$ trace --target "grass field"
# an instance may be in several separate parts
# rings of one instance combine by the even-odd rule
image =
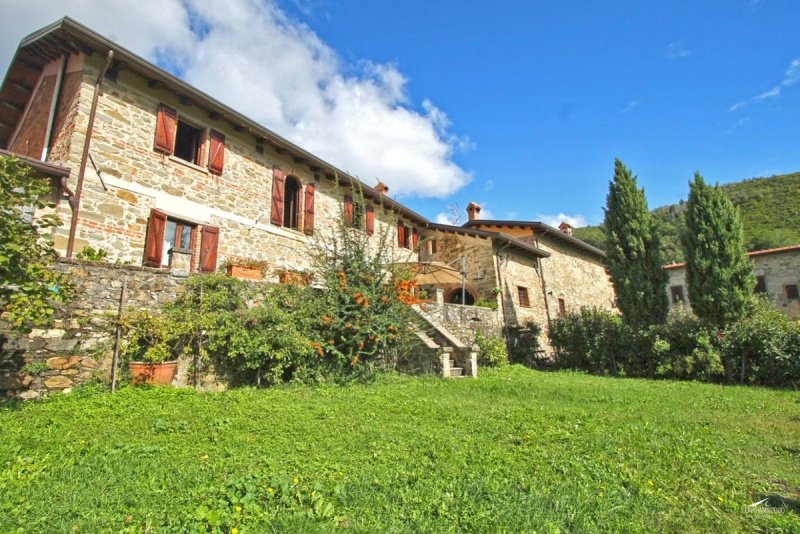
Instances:
[[[198,394],[191,390],[123,389],[114,395],[89,389],[22,406],[0,408],[0,532],[182,532],[186,531],[249,532],[578,532],[731,531],[800,532],[800,405],[798,393],[691,383],[602,378],[569,373],[539,373],[517,366],[483,372],[479,380],[389,377],[367,385],[242,389],[216,394]]]

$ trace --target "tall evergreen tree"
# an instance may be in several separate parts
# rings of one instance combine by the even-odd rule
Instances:
[[[604,223],[606,237],[607,267],[616,291],[618,306],[626,323],[638,329],[654,324],[662,323],[666,318],[669,306],[666,292],[667,276],[660,259],[659,240],[655,221],[650,216],[644,190],[637,187],[637,179],[620,160],[616,158],[614,179],[609,184]]]
[[[707,185],[699,173],[695,173],[694,181],[690,183],[690,192],[686,209],[686,229],[682,236],[687,265],[688,298],[696,316],[721,329],[745,315],[755,284],[752,263],[746,255],[742,224],[737,210],[720,187]]]

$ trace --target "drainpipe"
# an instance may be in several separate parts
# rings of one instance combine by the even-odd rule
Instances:
[[[512,347],[507,325],[508,318],[504,293],[504,282],[501,270],[501,257],[500,255],[511,243],[506,243],[493,254],[497,277],[498,286],[501,290],[500,295],[500,306],[503,319],[503,327],[501,331],[505,341],[507,353],[510,359]]]
[[[82,156],[79,171],[69,235],[66,254],[66,258],[72,258],[80,205],[83,184],[88,158],[97,106],[102,84],[105,74],[113,59],[113,50],[109,50],[107,55],[106,62],[99,74],[95,84],[95,89],[86,132]]]
[[[543,265],[541,258],[537,257],[537,265],[539,269],[541,279],[543,296],[544,298],[545,308],[548,326],[548,330],[551,325],[551,317],[548,298],[547,289],[544,272]]]
[[[58,72],[51,104],[47,126],[44,139],[45,141],[40,160],[47,161],[52,142],[53,130],[57,109],[60,102],[63,86],[63,81],[67,67],[69,55],[64,53],[61,60],[61,64]]]

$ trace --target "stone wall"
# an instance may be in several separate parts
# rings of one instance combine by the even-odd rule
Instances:
[[[423,312],[433,321],[443,326],[460,340],[463,344],[468,345],[474,344],[476,333],[480,330],[483,334],[498,337],[503,336],[503,324],[502,317],[498,311],[483,307],[460,305],[432,302],[419,305]]]
[[[766,296],[775,308],[791,316],[800,317],[800,299],[791,299],[787,297],[786,285],[800,285],[800,250],[796,249],[787,250],[764,253],[757,252],[749,254],[752,260],[755,275],[764,277]],[[686,280],[686,269],[684,263],[677,266],[666,268],[669,278],[666,289],[668,294],[671,308],[681,307],[688,311],[692,310],[688,298],[688,286]],[[682,288],[683,300],[675,302],[672,295],[671,288],[676,286]]]
[[[424,241],[421,247],[420,259],[424,261],[434,261],[449,264],[455,269],[460,270],[461,266],[459,261],[462,256],[466,257],[467,287],[475,297],[492,300],[497,298],[493,290],[498,286],[495,265],[493,242],[492,238],[467,235],[441,231],[429,231],[424,234]],[[460,290],[461,284],[440,285],[447,293],[454,290]],[[428,242],[436,240],[436,253],[430,253],[426,246]]]
[[[70,275],[77,297],[67,305],[58,310],[53,324],[46,328],[37,328],[26,334],[20,334],[9,329],[5,323],[0,324],[0,395],[17,395],[23,398],[36,398],[43,394],[56,391],[66,391],[99,375],[107,379],[113,350],[113,322],[117,315],[123,279],[127,279],[126,308],[153,309],[175,298],[181,290],[181,284],[186,278],[171,276],[167,270],[62,259],[55,263],[56,271]]]
[[[272,282],[277,280],[281,270],[305,271],[311,267],[310,250],[316,241],[329,235],[341,219],[343,194],[356,195],[345,186],[339,187],[330,175],[315,171],[301,160],[270,144],[258,144],[255,137],[162,88],[148,86],[147,80],[129,70],[121,69],[114,79],[106,78],[98,105],[91,147],[91,154],[99,172],[89,163],[85,179],[75,247],[76,252],[87,246],[107,250],[109,259],[141,264],[148,220],[152,207],[166,212],[168,216],[196,225],[195,268],[203,226],[219,227],[218,263],[248,259],[266,261]],[[210,173],[206,167],[161,154],[153,149],[158,107],[162,103],[176,109],[179,118],[206,131],[213,129],[226,135],[224,171],[218,176]],[[85,137],[95,80],[104,59],[98,56],[88,56],[80,62],[81,83],[76,95],[71,98],[73,113],[63,113],[63,120],[57,121],[56,139],[70,137],[69,142],[61,142],[49,161],[71,167],[73,172],[68,184],[74,189]],[[270,224],[273,169],[276,165],[299,180],[302,186],[315,185],[315,236],[310,237],[299,231]],[[411,228],[415,225],[403,215],[385,207],[378,198],[369,201],[375,206],[376,222],[375,235],[370,240],[374,247],[380,246],[379,236],[386,235],[386,246],[398,261],[415,261],[418,255],[414,252],[397,247],[396,227],[398,218]],[[56,209],[64,223],[52,236],[57,250],[62,253],[66,248],[71,211],[64,197]],[[207,161],[208,139],[205,135],[200,162]]]

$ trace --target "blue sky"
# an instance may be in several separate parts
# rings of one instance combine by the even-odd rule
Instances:
[[[491,217],[557,222],[561,214],[594,224],[600,221],[615,157],[619,157],[638,175],[652,208],[684,198],[695,169],[711,181],[725,182],[800,170],[800,31],[800,3],[790,0],[533,2],[408,1],[228,0],[223,11],[200,0],[87,0],[67,7],[55,0],[27,4],[2,0],[6,15],[0,23],[1,71],[22,36],[67,14],[150,59],[169,66],[193,84],[371,184],[382,177],[407,205],[434,220],[448,212],[448,206],[477,201]]]
[[[285,4],[345,58],[395,63],[408,77],[412,102],[429,97],[450,117],[452,133],[469,137],[474,148],[455,154],[455,161],[474,175],[473,182],[445,201],[465,206],[471,199],[485,204],[495,217],[533,218],[538,214],[583,214],[590,223],[599,223],[615,156],[620,158],[637,173],[652,207],[684,199],[691,174],[697,169],[711,181],[728,182],[745,178],[800,170],[800,85],[786,84],[778,96],[754,99],[780,85],[793,60],[800,57],[800,3],[795,1],[749,0],[710,1],[520,2],[438,2],[350,2]],[[410,199],[409,205],[432,217],[443,208],[441,199]],[[731,112],[736,102],[746,103]]]

